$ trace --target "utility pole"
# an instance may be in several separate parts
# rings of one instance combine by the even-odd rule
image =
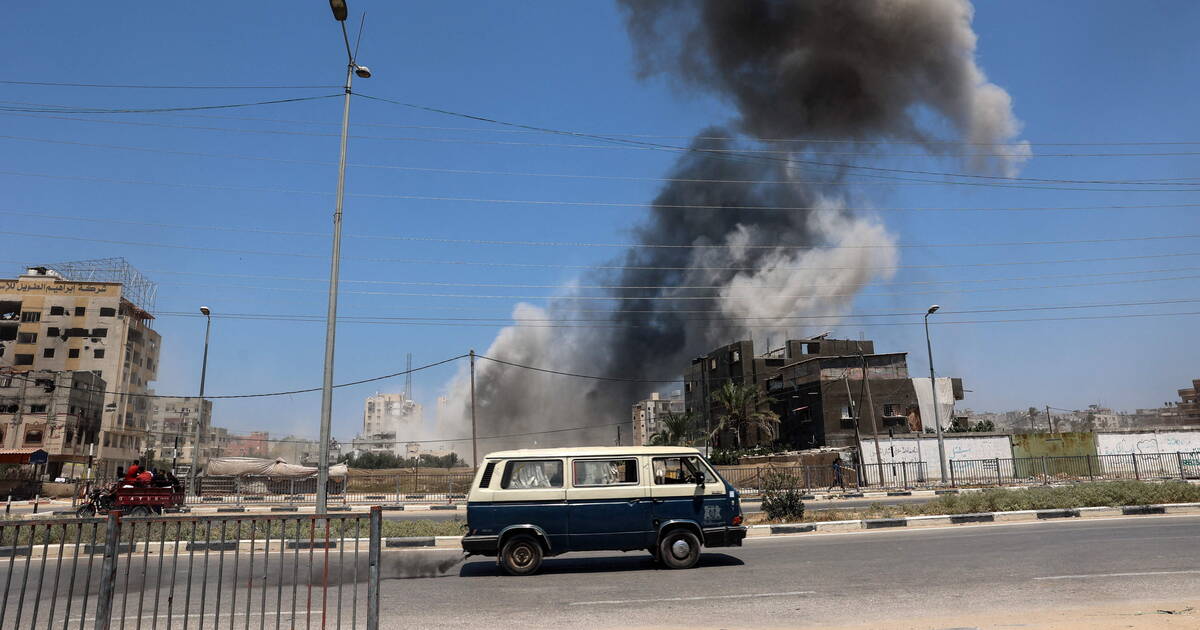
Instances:
[[[478,466],[477,432],[476,415],[475,371],[475,353],[472,348],[469,352],[470,372],[471,421],[472,435],[472,466],[477,469]]]
[[[1053,421],[1050,413],[1050,409],[1048,405],[1045,408],[1048,425],[1050,433],[1054,433]]]
[[[879,442],[878,428],[875,417],[872,397],[869,382],[869,371],[867,359],[859,347],[860,358],[862,362],[862,378],[866,401],[866,407],[868,415],[870,419],[873,438],[877,459],[877,463],[882,472],[882,465],[881,448]],[[882,486],[882,474],[879,480]]]
[[[854,425],[856,440],[856,465],[858,468],[858,475],[862,476],[865,472],[864,465],[864,459],[862,453],[862,439],[858,415],[858,411],[855,406],[849,382],[848,369],[843,371],[842,379],[846,389],[849,405],[849,409]]]
[[[174,474],[177,469],[178,456],[179,452],[179,448],[180,436],[176,435],[174,438],[173,452],[172,467],[172,474]]]
[[[329,447],[331,436],[331,425],[337,309],[343,207],[352,80],[356,75],[364,79],[371,76],[369,69],[356,63],[355,53],[351,50],[345,23],[349,11],[344,0],[331,0],[330,5],[336,21],[340,23],[347,54],[347,68],[345,81],[339,164],[335,204],[326,325],[326,335],[320,423],[320,441],[315,511],[320,514],[327,512],[327,487],[329,475]]]
[[[924,324],[927,341],[927,347],[930,373],[933,413],[938,444],[939,458],[939,478],[944,484],[946,477],[947,462],[946,458],[942,427],[938,415],[938,409],[937,392],[928,322],[928,318],[940,308],[938,305],[931,305],[924,317]]]
[[[202,422],[204,413],[204,398],[209,341],[211,328],[211,310],[206,306],[200,306],[200,313],[206,317],[206,327],[199,396],[199,402],[195,424],[192,464],[189,474],[189,488],[194,496],[198,490],[197,481],[197,476],[199,465],[199,456],[202,440]]]

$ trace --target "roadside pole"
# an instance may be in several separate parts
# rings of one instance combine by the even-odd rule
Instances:
[[[479,462],[478,458],[477,439],[476,408],[475,377],[475,353],[473,349],[469,350],[470,370],[471,417],[472,441],[472,468],[478,468]]]

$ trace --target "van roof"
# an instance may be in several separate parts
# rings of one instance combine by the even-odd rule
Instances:
[[[599,446],[595,447],[573,447],[534,449],[525,449],[493,452],[486,455],[484,459],[502,459],[536,457],[576,457],[599,456],[628,455],[697,455],[700,451],[691,447],[659,446]]]

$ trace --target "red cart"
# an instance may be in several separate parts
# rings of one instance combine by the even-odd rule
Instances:
[[[185,504],[185,492],[181,485],[162,487],[131,487],[124,484],[113,484],[106,487],[95,489],[90,493],[86,502],[78,508],[77,514],[82,517],[89,517],[119,509],[125,516],[148,516],[152,514],[161,514],[165,509],[181,507]]]

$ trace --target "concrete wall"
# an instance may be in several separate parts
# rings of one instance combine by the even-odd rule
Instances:
[[[1170,430],[1128,432],[1099,432],[1095,434],[1097,453],[1101,455],[1115,455],[1137,453],[1167,453],[1182,452],[1186,453],[1200,451],[1200,430],[1185,430],[1174,429]]]
[[[1012,458],[1012,443],[1008,435],[985,434],[946,434],[944,438],[947,460],[1006,459]],[[880,436],[880,447],[883,463],[924,461],[928,477],[935,480],[939,478],[938,449],[936,437],[931,435],[922,435],[919,439],[909,436],[889,438],[885,436]],[[863,435],[863,458],[865,463],[869,465],[877,463],[874,442],[870,435]]]

